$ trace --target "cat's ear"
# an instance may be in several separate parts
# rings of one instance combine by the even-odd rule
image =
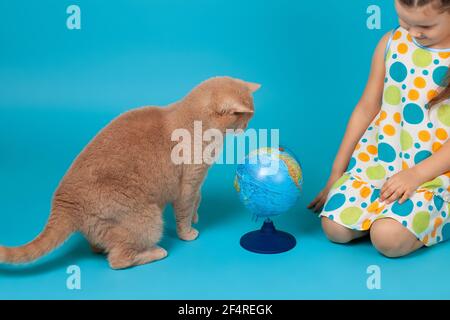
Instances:
[[[248,88],[251,92],[252,93],[256,92],[261,86],[260,84],[251,82],[244,81],[239,79],[235,79],[235,81],[244,86]]]
[[[250,90],[253,93],[260,89],[261,85],[261,84],[249,82],[246,82],[247,86]]]

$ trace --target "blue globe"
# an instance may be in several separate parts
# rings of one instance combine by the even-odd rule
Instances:
[[[234,185],[240,199],[248,210],[253,214],[255,218],[262,217],[267,218],[279,215],[289,210],[298,200],[303,182],[302,168],[292,153],[283,148],[260,148],[247,155],[243,164],[238,165]]]

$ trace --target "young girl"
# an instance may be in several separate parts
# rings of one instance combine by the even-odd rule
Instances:
[[[316,212],[321,210],[322,228],[332,242],[345,243],[369,234],[372,242],[378,251],[389,257],[404,256],[422,247],[434,245],[450,238],[450,87],[449,74],[450,52],[450,0],[395,0],[395,5],[401,26],[383,37],[375,50],[370,76],[365,90],[350,119],[344,138],[334,162],[331,175],[325,187],[308,206]]]

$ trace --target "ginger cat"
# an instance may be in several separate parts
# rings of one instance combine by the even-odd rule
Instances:
[[[185,128],[192,134],[194,121],[202,121],[203,130],[214,127],[224,133],[226,129],[246,128],[254,112],[252,93],[261,85],[227,77],[215,77],[201,83],[180,101],[163,108],[149,106],[132,110],[121,115],[99,132],[77,157],[61,181],[53,196],[50,217],[42,233],[31,242],[19,247],[0,247],[0,263],[24,263],[33,261],[46,254],[61,244],[74,232],[81,232],[90,243],[94,251],[107,253],[110,266],[114,269],[121,269],[151,262],[168,256],[166,250],[157,246],[162,236],[163,228],[162,214],[166,205],[172,203],[175,212],[178,237],[187,241],[197,239],[198,231],[191,226],[198,220],[197,210],[200,202],[200,189],[210,164],[175,164],[171,159],[171,151],[176,143],[170,139],[174,129]]]

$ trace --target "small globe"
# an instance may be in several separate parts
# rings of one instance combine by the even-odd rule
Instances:
[[[258,149],[247,155],[243,164],[238,165],[234,185],[240,199],[248,210],[257,218],[262,217],[267,218],[279,215],[287,211],[294,206],[299,197],[303,181],[303,176],[302,169],[299,163],[291,152],[284,148],[266,148]]]

